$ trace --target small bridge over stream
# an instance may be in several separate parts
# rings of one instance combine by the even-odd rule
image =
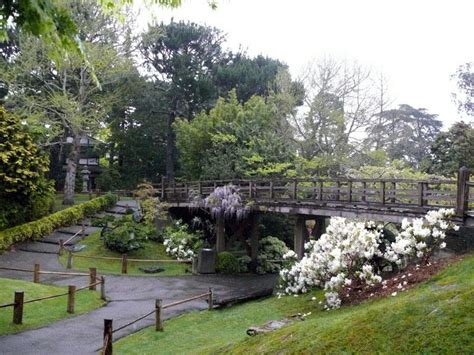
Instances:
[[[237,186],[245,202],[252,204],[254,214],[269,212],[296,215],[295,240],[295,251],[301,256],[306,236],[305,220],[311,219],[316,221],[316,229],[319,229],[319,235],[323,230],[324,218],[338,216],[399,223],[403,218],[423,216],[429,210],[443,208],[454,208],[456,212],[456,222],[468,226],[474,226],[474,181],[470,180],[471,172],[465,168],[460,168],[457,179],[449,180],[374,179],[324,178],[300,179],[285,179],[281,178],[269,179],[191,181],[168,183],[164,178],[158,187],[160,198],[174,208],[185,208],[192,207],[192,198],[196,196],[208,196],[216,187],[231,184]],[[217,251],[224,250],[223,229],[218,220]],[[258,244],[258,236],[255,236],[252,249]]]

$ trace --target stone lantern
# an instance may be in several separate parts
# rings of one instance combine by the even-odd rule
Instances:
[[[81,171],[82,179],[83,183],[82,192],[85,193],[89,192],[89,183],[91,171],[89,170],[88,169],[86,165]]]

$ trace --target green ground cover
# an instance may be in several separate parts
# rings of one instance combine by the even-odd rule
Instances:
[[[317,301],[322,299],[321,291],[296,297],[270,298],[221,310],[197,312],[169,320],[164,323],[165,332],[157,332],[150,327],[114,343],[114,352],[121,354],[168,354],[233,353],[237,354],[272,353],[415,353],[473,354],[474,348],[474,256],[469,256],[447,268],[429,280],[412,289],[392,297],[374,300],[328,312],[320,309]],[[298,322],[271,333],[250,338],[244,331],[250,326],[262,324],[269,320],[281,319],[298,312],[311,312],[304,322]],[[315,295],[316,301],[310,300]]]
[[[57,193],[54,200],[53,211],[54,212],[56,212],[64,209],[70,207],[70,206],[62,204],[64,194],[62,193]],[[74,197],[74,204],[76,205],[90,200],[90,198],[89,194],[81,193],[76,193]],[[92,198],[96,197],[94,194],[91,196]]]
[[[172,276],[190,274],[185,271],[191,268],[191,264],[165,263],[154,263],[128,262],[128,274],[133,275]],[[96,267],[99,273],[105,273],[120,274],[121,270],[121,264],[120,260],[99,260],[87,258],[78,258],[73,258],[73,268],[77,270],[87,271],[91,267]],[[110,250],[105,247],[103,242],[100,238],[100,232],[95,232],[79,242],[87,247],[83,251],[76,253],[80,255],[93,256],[121,257],[121,254]],[[165,245],[149,240],[144,243],[144,248],[127,253],[129,259],[144,259],[173,260],[165,252]],[[152,274],[147,274],[138,269],[141,267],[148,267],[155,266],[165,269],[163,272]],[[67,260],[67,255],[66,253],[59,258],[62,264],[66,266]]]
[[[105,304],[100,298],[100,294],[96,291],[84,290],[76,293],[75,306],[75,314],[69,314],[66,312],[67,302],[67,296],[26,304],[24,306],[23,324],[18,325],[12,324],[13,307],[0,308],[0,335],[10,334],[32,328],[37,328],[61,319],[88,312]],[[39,284],[20,280],[16,280],[4,278],[0,278],[0,304],[7,304],[13,302],[15,291],[24,291],[25,301],[33,299],[62,293],[67,292],[67,287],[62,287]]]

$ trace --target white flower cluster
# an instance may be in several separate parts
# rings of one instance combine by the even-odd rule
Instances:
[[[287,268],[281,270],[280,275],[287,294],[293,294],[304,293],[314,287],[325,288],[326,309],[337,308],[341,305],[340,293],[343,288],[349,286],[353,283],[364,283],[370,286],[383,281],[374,269],[374,257],[384,258],[391,262],[402,263],[402,259],[409,256],[429,257],[436,248],[443,248],[447,245],[443,241],[446,235],[446,231],[450,229],[459,230],[457,226],[453,224],[454,210],[450,209],[441,209],[437,211],[429,211],[424,219],[403,220],[402,231],[396,236],[396,241],[386,246],[386,252],[382,253],[381,248],[383,235],[382,231],[383,227],[372,222],[352,222],[340,217],[331,218],[327,231],[319,240],[306,243],[305,248],[306,252],[303,258]],[[296,255],[292,252],[288,252],[282,257],[287,261],[295,260]]]
[[[372,223],[352,222],[340,217],[332,218],[326,232],[319,240],[310,242],[305,245],[306,252],[302,260],[287,269],[283,269],[280,273],[282,280],[286,285],[285,292],[294,294],[307,292],[312,287],[323,287],[326,291],[326,308],[338,308],[341,302],[338,291],[344,286],[350,285],[353,279],[357,278],[361,281],[371,284],[381,282],[381,277],[376,275],[370,262],[374,256],[383,256],[379,249],[382,235],[382,228]]]
[[[191,241],[184,238],[180,240],[176,240],[172,238],[165,238],[163,243],[166,247],[166,253],[170,256],[179,260],[188,260],[193,258],[195,254],[192,248]]]
[[[406,218],[402,222],[401,231],[396,237],[395,242],[388,246],[384,256],[387,260],[400,264],[404,263],[404,259],[415,256],[427,260],[437,248],[443,249],[447,246],[444,240],[446,236],[446,231],[452,229],[456,231],[460,228],[451,221],[455,214],[454,209],[441,209],[436,211],[429,211],[424,218],[416,218],[409,222]]]

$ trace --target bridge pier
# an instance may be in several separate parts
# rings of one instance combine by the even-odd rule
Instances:
[[[251,256],[252,264],[255,265],[257,264],[258,251],[259,245],[258,224],[258,220],[259,218],[258,214],[254,213],[250,215],[250,238]]]
[[[314,219],[316,223],[314,228],[312,234],[315,239],[319,239],[323,233],[324,234],[326,231],[326,218],[323,216],[315,216]]]
[[[305,222],[306,220],[305,216],[301,215],[296,215],[295,227],[294,234],[294,250],[298,257],[298,260],[302,258],[304,254],[304,245],[308,238],[308,234]]]

